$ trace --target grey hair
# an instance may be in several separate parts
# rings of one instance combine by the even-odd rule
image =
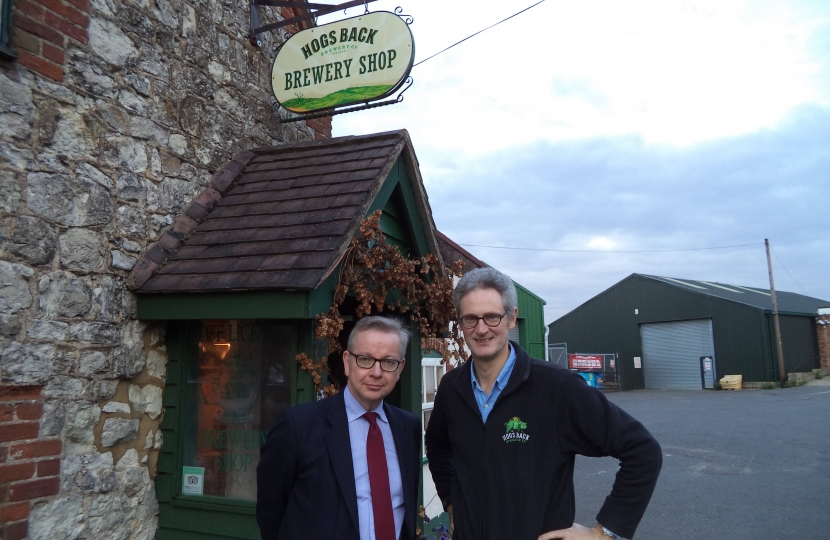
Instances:
[[[358,320],[351,332],[348,339],[347,346],[350,351],[353,347],[354,341],[361,332],[368,330],[374,330],[386,333],[398,334],[400,343],[400,359],[405,358],[407,346],[410,338],[410,333],[408,329],[404,327],[400,320],[395,318],[379,316],[367,316]]]
[[[460,305],[462,300],[468,293],[482,289],[493,289],[501,295],[503,305],[511,320],[518,305],[518,300],[515,285],[510,277],[493,268],[486,267],[473,269],[462,276],[453,291],[453,300],[457,311],[460,316]]]

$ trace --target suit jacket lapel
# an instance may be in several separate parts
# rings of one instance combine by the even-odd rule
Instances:
[[[331,461],[344,499],[354,524],[355,531],[359,531],[356,491],[349,430],[343,393],[341,392],[332,397],[332,404],[328,413],[328,417],[331,427],[326,436],[327,445]]]
[[[396,410],[392,409],[384,402],[384,409],[386,413],[395,444],[401,476],[402,487],[405,499],[404,503],[405,515],[404,525],[401,531],[406,531],[412,527],[407,527],[407,524],[414,524],[416,516],[411,515],[410,508],[417,508],[417,501],[411,501],[411,494],[415,489],[417,493],[417,486],[413,486],[413,478],[415,477],[409,452],[415,443],[412,439],[410,432],[406,427],[403,420]],[[402,533],[402,539],[406,536]]]

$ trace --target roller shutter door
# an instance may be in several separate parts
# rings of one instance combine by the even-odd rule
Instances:
[[[644,324],[640,327],[643,351],[643,366],[646,389],[702,389],[700,362],[700,356],[714,356],[714,349],[710,319]]]

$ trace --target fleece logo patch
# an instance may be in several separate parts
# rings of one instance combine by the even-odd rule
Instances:
[[[527,442],[530,436],[523,431],[527,429],[527,423],[523,422],[519,417],[515,416],[505,423],[506,432],[503,436],[503,441],[508,443],[517,442]]]

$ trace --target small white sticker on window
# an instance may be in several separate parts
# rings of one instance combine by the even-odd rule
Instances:
[[[641,368],[641,357],[634,357],[634,368],[638,368],[637,369]]]

